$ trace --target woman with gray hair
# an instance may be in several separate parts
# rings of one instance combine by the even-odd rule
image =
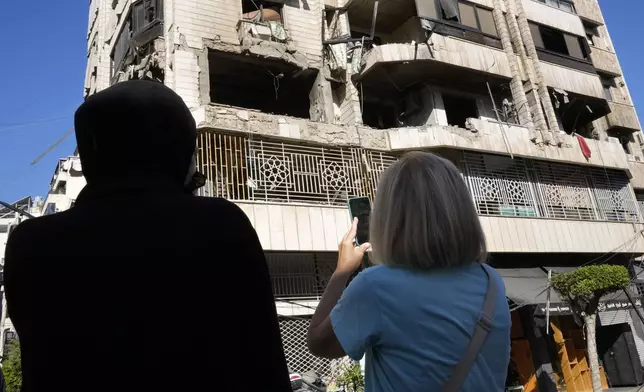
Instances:
[[[485,238],[470,194],[457,168],[449,161],[429,153],[413,152],[405,155],[385,171],[379,183],[370,223],[370,244],[355,245],[357,219],[339,245],[338,264],[312,319],[308,333],[308,347],[313,354],[328,358],[340,358],[347,355],[354,360],[360,360],[366,352],[365,392],[396,391],[503,391],[510,354],[510,315],[502,279],[493,269],[483,263],[486,257]],[[372,267],[361,272],[346,286],[369,247]]]

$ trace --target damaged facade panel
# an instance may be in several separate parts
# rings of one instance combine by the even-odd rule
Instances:
[[[129,13],[125,14],[125,19],[120,31],[115,38],[111,55],[111,84],[133,79],[143,79],[163,82],[165,67],[165,43],[163,37],[163,0],[140,0],[133,3]]]

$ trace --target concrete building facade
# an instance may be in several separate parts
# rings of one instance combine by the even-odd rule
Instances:
[[[199,126],[198,167],[209,179],[201,195],[227,198],[240,205],[254,225],[267,254],[291,366],[300,372],[315,367],[331,374],[333,365],[304,353],[303,331],[334,265],[337,244],[350,222],[345,202],[352,196],[373,196],[380,173],[406,150],[435,151],[458,165],[470,189],[485,230],[492,265],[507,270],[508,284],[520,268],[543,279],[545,266],[566,268],[609,260],[630,266],[644,251],[644,140],[630,94],[597,0],[91,0],[89,13],[86,95],[128,79],[153,79],[172,87],[189,106]],[[541,391],[557,378],[544,353],[531,353]],[[526,298],[524,292],[509,298],[515,306],[538,305],[543,296],[537,290]]]

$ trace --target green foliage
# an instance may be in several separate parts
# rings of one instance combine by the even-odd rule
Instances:
[[[605,294],[621,290],[627,287],[630,282],[630,277],[628,271],[624,266],[618,265],[593,265],[582,267],[569,272],[556,275],[552,278],[552,283],[555,289],[566,297],[589,297],[598,294]]]
[[[15,339],[9,343],[5,358],[3,361],[3,365],[2,370],[5,378],[6,388],[6,392],[20,392],[22,385],[21,355],[19,340]]]
[[[552,284],[556,291],[561,295],[563,299],[571,303],[574,310],[578,313],[594,314],[600,299],[603,295],[618,291],[626,288],[630,283],[630,276],[627,269],[623,266],[619,265],[592,265],[579,268],[569,272],[554,275],[552,279]]]
[[[341,368],[341,373],[337,380],[338,386],[342,387],[346,392],[364,392],[364,379],[359,363],[354,363],[350,366],[343,364]]]

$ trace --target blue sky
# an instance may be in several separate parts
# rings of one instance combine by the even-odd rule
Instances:
[[[30,162],[38,156],[73,126],[73,114],[76,107],[82,102],[83,86],[86,62],[86,41],[88,10],[88,1],[68,0],[60,1],[37,0],[33,1],[0,1],[0,13],[3,17],[0,26],[0,36],[4,37],[0,65],[0,200],[10,202],[28,195],[40,195],[45,196],[57,159],[72,153],[75,146],[74,136],[70,137],[33,167]],[[637,108],[644,108],[644,53],[641,49],[641,42],[644,35],[635,28],[641,24],[641,17],[644,13],[644,1],[638,0],[625,1],[599,0],[631,92]],[[57,120],[29,124],[25,123],[56,118],[65,117]]]

